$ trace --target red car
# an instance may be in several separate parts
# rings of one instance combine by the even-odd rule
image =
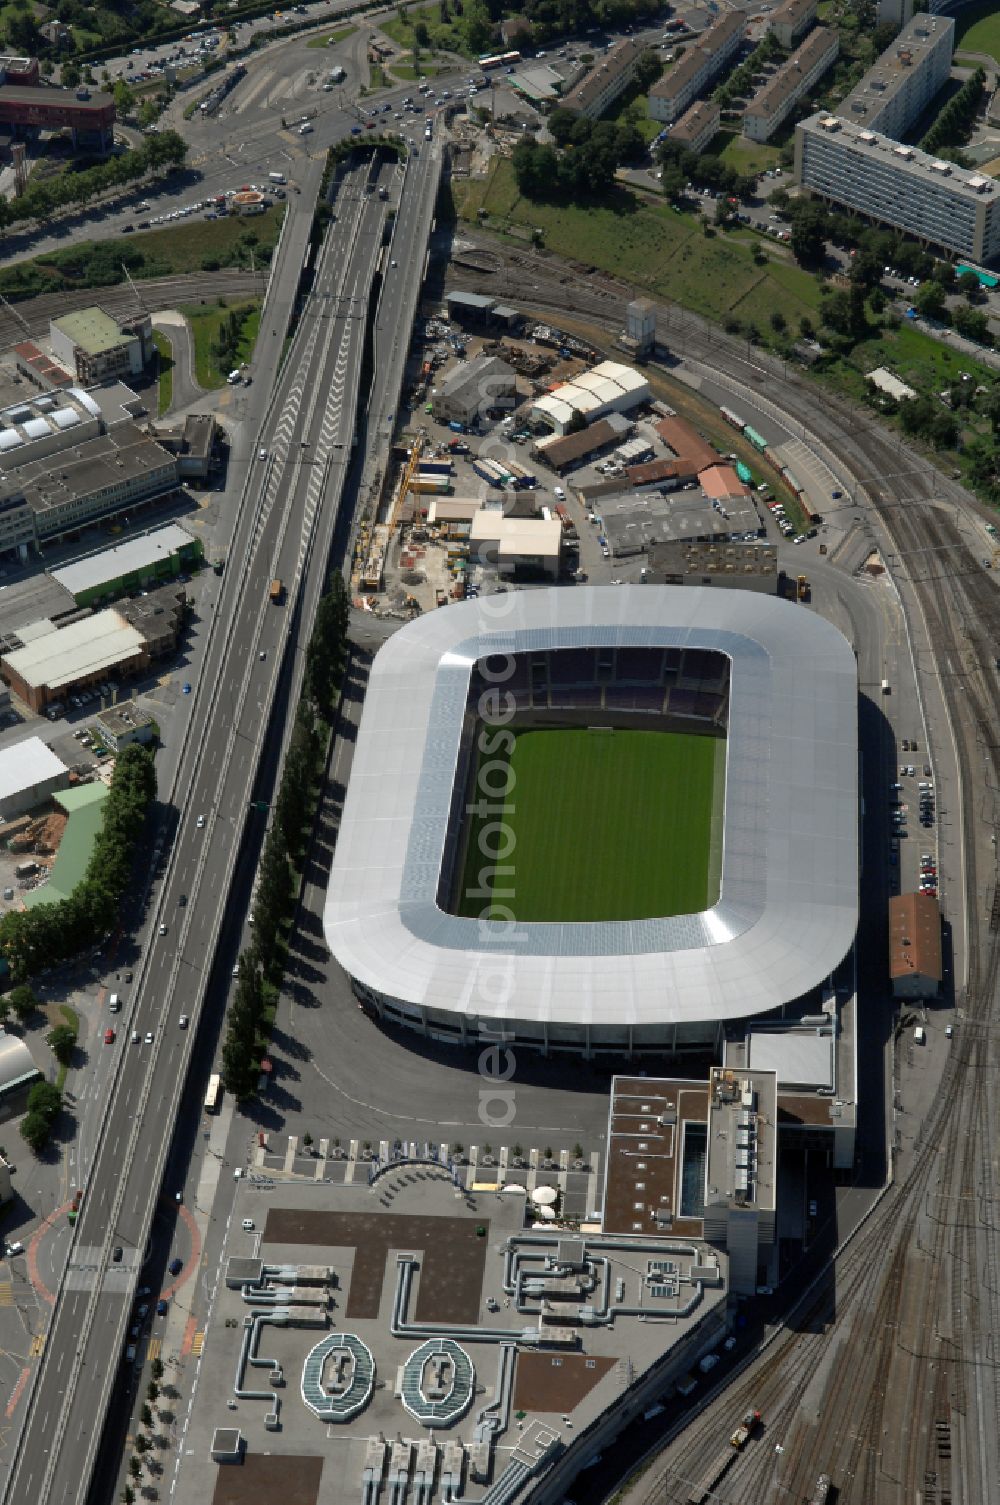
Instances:
[[[104,1043],[109,1044],[113,1043],[115,1039],[115,1029],[108,1027],[104,1034]]]

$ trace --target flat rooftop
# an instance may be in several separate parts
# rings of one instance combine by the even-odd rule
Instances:
[[[882,112],[896,95],[908,85],[915,71],[923,65],[927,56],[941,41],[942,36],[948,37],[949,58],[954,49],[955,17],[920,13],[914,15],[857,84],[837,107],[837,114],[849,120],[862,122]]]
[[[170,524],[52,571],[52,577],[74,596],[129,575],[140,573],[175,555],[194,542],[192,535],[178,525]]]
[[[115,611],[107,610],[87,617],[62,629],[54,629],[34,638],[27,645],[4,656],[3,663],[26,684],[58,690],[94,675],[107,672],[142,653],[145,638]]]
[[[65,764],[39,737],[34,736],[0,750],[0,801],[68,772]]]
[[[134,340],[135,336],[124,333],[115,319],[99,307],[91,307],[71,312],[53,319],[52,324],[63,334],[88,355],[101,354]]]

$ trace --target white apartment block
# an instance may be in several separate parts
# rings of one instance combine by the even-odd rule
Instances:
[[[670,125],[677,120],[738,52],[744,39],[745,19],[742,13],[728,12],[702,34],[650,90],[648,109],[651,118]]]
[[[781,66],[764,87],[759,90],[746,109],[743,120],[743,134],[750,139],[765,143],[786,119],[799,101],[814,87],[833,64],[839,54],[839,35],[829,28],[817,27],[806,39],[797,52]]]
[[[797,124],[795,138],[795,178],[800,185],[828,201],[913,236],[931,246],[983,265],[1000,256],[1000,183],[977,172],[969,172],[882,134],[850,123],[834,115],[819,113]]]
[[[801,36],[815,23],[818,0],[785,0],[767,19],[768,30],[774,35],[781,46],[790,51],[796,44]]]
[[[838,107],[837,115],[871,130],[899,139],[930,104],[949,76],[954,45],[955,22],[953,18],[918,13],[903,29],[895,40]]]
[[[721,124],[721,113],[720,106],[712,100],[700,100],[693,104],[669,131],[669,140],[673,143],[678,144],[693,152],[700,153],[707,147],[718,132]]]
[[[640,58],[647,49],[646,44],[639,40],[627,38],[615,46],[580,82],[575,85],[559,103],[560,108],[576,112],[591,120],[599,119],[632,82]]]
[[[878,24],[888,23],[897,26],[902,26],[909,22],[914,13],[914,0],[879,0],[877,19]],[[953,0],[928,0],[923,9],[931,15],[940,14]]]

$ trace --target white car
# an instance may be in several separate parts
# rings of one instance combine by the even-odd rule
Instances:
[[[258,457],[260,461],[266,461],[268,457],[268,453],[266,449],[262,448],[259,452],[259,456]]]
[[[162,921],[159,927],[159,932],[160,936],[165,936],[167,933],[167,925],[164,923]]]
[[[182,1030],[187,1029],[190,1017],[185,1014],[181,1014],[179,1018],[179,1026]]]
[[[147,1031],[145,1035],[145,1044],[150,1046],[153,1042],[153,1033],[148,1031]]]
[[[198,829],[203,829],[205,825],[205,816],[200,814],[197,818],[196,825]]]

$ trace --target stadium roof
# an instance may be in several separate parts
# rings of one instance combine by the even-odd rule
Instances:
[[[858,917],[857,782],[857,676],[853,650],[836,628],[813,613],[753,593],[686,587],[635,586],[522,591],[462,604],[428,614],[400,630],[378,653],[370,679],[327,896],[323,927],[333,953],[352,977],[387,998],[476,1020],[574,1026],[683,1024],[753,1015],[803,995],[829,975],[851,945]],[[471,671],[485,656],[586,646],[702,648],[727,654],[731,665],[721,892],[717,905],[704,913],[624,922],[518,924],[514,933],[502,923],[450,916],[437,904]]]

